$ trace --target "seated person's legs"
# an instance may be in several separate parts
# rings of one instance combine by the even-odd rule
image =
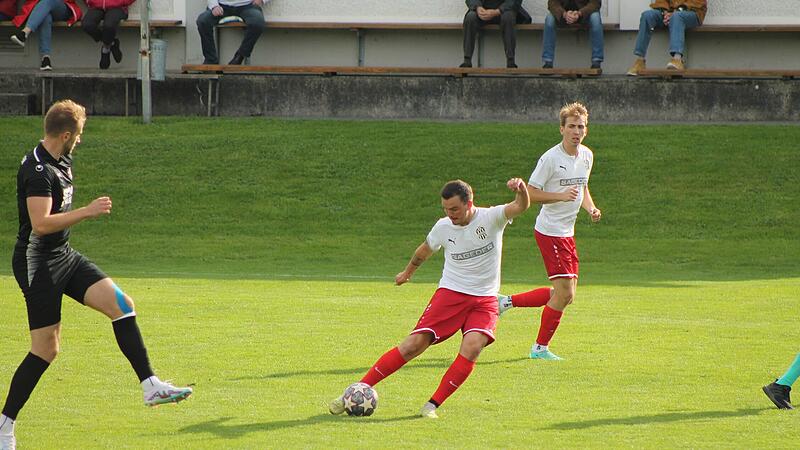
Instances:
[[[554,60],[556,41],[558,20],[549,11],[545,18],[543,36],[543,45],[542,56],[543,68],[552,68]]]
[[[592,52],[591,59],[594,68],[594,63],[600,64],[604,59],[604,39],[602,19],[599,11],[595,11],[589,16],[588,20],[590,31]]]
[[[219,59],[213,34],[214,32],[214,27],[218,22],[221,17],[214,16],[209,8],[207,9],[199,15],[196,21],[196,23],[201,40],[202,49],[204,57],[204,61],[203,64],[219,64]]]
[[[258,39],[262,33],[265,27],[265,19],[261,8],[254,5],[251,5],[239,8],[235,15],[241,16],[245,23],[245,35],[239,48],[236,53],[242,58],[249,58]]]
[[[516,68],[515,59],[516,37],[516,19],[517,15],[516,11],[510,10],[505,10],[500,17],[500,26],[503,37],[504,46],[507,62],[507,68]]]

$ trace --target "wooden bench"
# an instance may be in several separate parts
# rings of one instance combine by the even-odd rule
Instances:
[[[258,73],[263,74],[301,74],[331,76],[336,75],[432,75],[465,77],[466,76],[542,76],[554,75],[571,78],[579,78],[587,76],[597,76],[601,74],[600,69],[559,69],[519,68],[515,69],[499,68],[475,68],[411,67],[318,66],[258,66],[236,65],[194,65],[188,64],[182,66],[182,72],[187,73],[246,74]]]
[[[768,79],[774,78],[787,79],[800,79],[800,70],[748,70],[744,69],[740,70],[718,69],[687,69],[682,71],[663,69],[646,69],[639,72],[639,77],[651,77],[667,79],[692,78],[728,78],[741,79],[745,78]]]
[[[182,20],[150,20],[150,28],[170,28],[182,25]],[[136,20],[124,20],[120,22],[120,27],[125,28],[140,28],[140,21]],[[71,27],[66,21],[57,21],[53,23],[53,27],[64,28]],[[0,27],[14,27],[13,23],[10,21],[0,21]],[[80,20],[71,26],[74,27],[80,27]]]

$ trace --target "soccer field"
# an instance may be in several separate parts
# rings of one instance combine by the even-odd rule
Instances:
[[[568,308],[551,346],[566,361],[531,361],[526,357],[538,326],[540,309],[513,309],[500,318],[496,343],[486,348],[469,380],[441,407],[438,422],[415,417],[456,355],[459,338],[436,346],[375,387],[381,397],[376,414],[365,419],[329,415],[325,405],[408,333],[432,294],[442,266],[440,254],[425,263],[412,283],[397,288],[392,281],[440,214],[438,190],[447,179],[461,177],[474,185],[478,205],[498,204],[512,199],[503,183],[512,175],[527,178],[539,155],[559,140],[556,124],[468,124],[391,122],[159,119],[149,128],[126,119],[90,118],[74,164],[77,206],[105,193],[115,199],[113,216],[74,226],[72,245],[97,262],[136,301],[140,324],[154,368],[161,377],[195,387],[195,395],[181,404],[145,409],[135,375],[117,348],[109,320],[65,298],[61,354],[45,375],[17,421],[19,448],[423,448],[796,448],[800,433],[797,412],[775,410],[760,388],[780,375],[800,350],[800,244],[796,152],[785,143],[800,141],[800,126],[591,126],[586,144],[596,152],[591,191],[605,218],[594,226],[581,214],[576,228],[582,275],[575,304]],[[0,123],[4,143],[0,163],[0,245],[8,253],[0,262],[0,394],[5,398],[11,375],[29,348],[24,303],[9,268],[16,227],[14,180],[20,157],[33,146],[42,132],[39,118],[3,118]],[[514,293],[547,283],[531,234],[535,207],[506,230],[502,292]]]

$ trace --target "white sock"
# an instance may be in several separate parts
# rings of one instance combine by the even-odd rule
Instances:
[[[156,376],[152,376],[142,381],[141,384],[142,388],[146,391],[150,389],[154,386],[161,383],[160,379]]]
[[[0,434],[13,434],[14,430],[14,421],[8,417],[4,415],[0,414]]]
[[[675,53],[672,55],[673,59],[675,59],[682,60],[682,56],[684,56],[680,53]]]
[[[534,346],[534,352],[540,352],[547,351],[549,346],[545,345],[544,346],[537,343]]]

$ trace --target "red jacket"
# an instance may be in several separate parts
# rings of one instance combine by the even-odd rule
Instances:
[[[127,12],[128,7],[137,0],[86,0],[86,3],[89,8],[106,10],[116,8],[120,8]]]
[[[28,17],[38,2],[38,0],[26,0],[22,7],[20,14],[11,19],[15,26],[22,27],[28,18]],[[75,2],[75,0],[64,0],[66,6],[70,9],[72,13],[71,17],[67,21],[68,25],[72,25],[82,17],[82,12],[79,6]]]
[[[17,0],[0,0],[0,13],[12,18],[17,15]]]

